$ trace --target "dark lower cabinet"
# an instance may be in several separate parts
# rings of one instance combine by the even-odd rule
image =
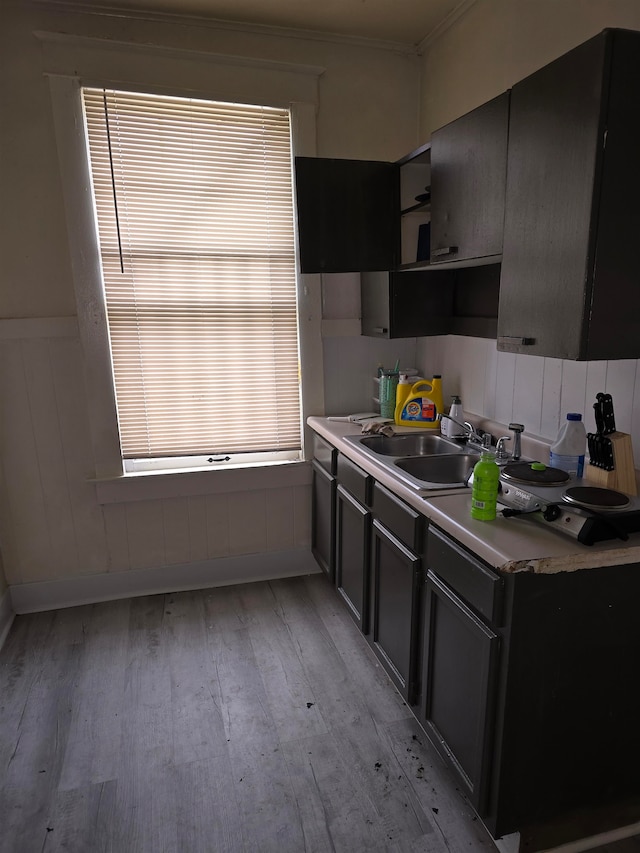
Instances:
[[[336,567],[335,580],[337,591],[345,602],[351,615],[362,631],[367,634],[369,627],[368,621],[369,566],[371,523],[371,512],[342,486],[338,484],[336,506]]]
[[[319,443],[313,469],[314,555],[330,578],[331,555],[335,553],[335,588],[391,679],[495,839],[519,830],[524,850],[543,850],[640,821],[640,737],[640,692],[636,688],[640,658],[637,602],[640,598],[640,563],[551,573],[524,571],[500,573],[408,505],[331,445]]]
[[[370,641],[378,657],[403,697],[411,704],[415,703],[418,683],[417,673],[421,576],[421,558],[410,550],[376,519],[373,523],[372,548],[372,621]]]
[[[432,572],[427,572],[425,607],[425,634],[423,694],[420,712],[421,722],[436,747],[453,768],[473,805],[481,812],[486,800],[490,759],[493,701],[497,674],[499,637],[465,603]]]
[[[336,479],[315,460],[312,463],[312,518],[311,541],[312,553],[321,568],[333,583],[335,576],[335,522],[336,500]]]

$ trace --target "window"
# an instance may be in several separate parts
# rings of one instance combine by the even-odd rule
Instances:
[[[130,471],[147,465],[143,460],[163,460],[160,466],[198,465],[198,457],[239,461],[300,456],[301,426],[295,260],[292,190],[290,115],[285,109],[86,88],[82,89],[100,246],[122,455]]]

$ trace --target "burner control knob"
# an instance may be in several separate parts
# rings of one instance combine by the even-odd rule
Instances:
[[[543,517],[546,521],[551,522],[556,520],[560,517],[561,513],[561,509],[556,505],[550,505],[546,507],[543,513]]]

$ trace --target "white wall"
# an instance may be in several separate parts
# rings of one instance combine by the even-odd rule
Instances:
[[[0,597],[1,599],[4,593],[7,588],[7,584],[5,576],[4,571],[1,554],[0,555]]]
[[[142,499],[101,503],[96,492],[82,349],[75,322],[76,308],[49,89],[44,71],[43,45],[33,31],[48,31],[118,41],[324,67],[318,88],[317,147],[321,156],[394,160],[416,145],[419,95],[419,65],[417,56],[368,44],[308,39],[177,22],[149,21],[105,14],[69,13],[19,0],[9,0],[2,5],[0,26],[2,145],[2,223],[0,229],[3,285],[0,291],[0,401],[1,412],[0,533],[7,581],[11,585],[192,563],[247,554],[275,553],[309,547],[309,473],[305,467],[301,476],[277,471],[249,487],[243,477],[231,475],[221,492],[212,472],[209,489],[200,484],[194,494],[148,495]],[[341,388],[343,371],[354,368],[353,385],[363,389],[381,359],[376,346],[360,339],[329,338],[325,343],[326,388]],[[328,405],[346,404],[344,390]],[[166,78],[168,65],[161,67],[157,76]]]
[[[431,131],[508,89],[512,84],[608,26],[640,29],[640,3],[633,0],[478,0],[468,12],[427,49],[423,58],[422,133],[426,138]],[[442,372],[446,395],[461,392],[465,410],[506,423],[513,421],[525,423],[526,432],[553,439],[567,412],[582,411],[588,431],[595,428],[592,405],[598,390],[613,394],[618,429],[633,434],[636,465],[640,464],[640,371],[637,360],[580,363],[497,352],[495,342],[461,337],[440,337],[418,341],[418,360],[427,372]]]

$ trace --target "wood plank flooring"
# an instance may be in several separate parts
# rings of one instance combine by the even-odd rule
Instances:
[[[470,808],[323,576],[139,598],[17,617],[0,656],[0,853],[291,853],[358,853],[366,850],[399,853],[496,853],[494,844]]]

